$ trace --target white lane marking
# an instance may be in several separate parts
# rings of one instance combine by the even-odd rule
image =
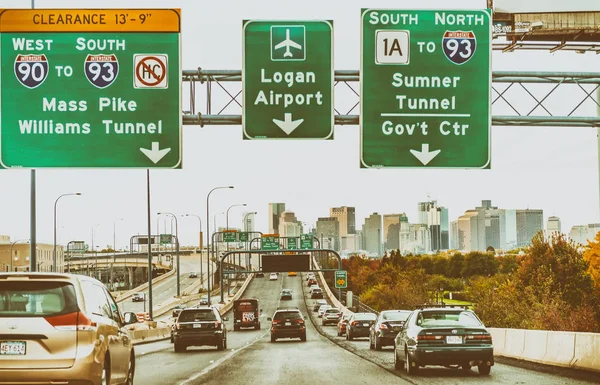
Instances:
[[[240,352],[246,349],[251,346],[258,341],[265,337],[269,332],[266,332],[259,337],[258,337],[253,341],[249,343],[245,346],[243,346],[236,350],[232,350],[232,352],[226,355],[215,361],[210,361],[211,364],[200,372],[187,379],[182,381],[177,384],[180,385],[185,385],[194,381],[203,376],[227,360],[232,358]]]

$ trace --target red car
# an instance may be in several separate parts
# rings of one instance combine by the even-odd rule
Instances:
[[[351,314],[345,313],[340,319],[337,324],[337,329],[338,331],[336,335],[341,336],[345,335],[346,331],[346,327],[349,319],[351,316]]]
[[[317,283],[316,279],[310,278],[307,282],[307,287],[309,287],[313,285],[317,285]]]

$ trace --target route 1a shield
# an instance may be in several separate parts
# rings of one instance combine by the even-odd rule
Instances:
[[[471,31],[446,31],[443,37],[442,45],[443,47],[443,51],[447,59],[455,64],[460,65],[464,64],[472,58],[476,49],[476,39],[475,34]]]
[[[102,89],[111,85],[117,77],[119,70],[119,64],[116,55],[87,55],[85,62],[84,69],[87,78],[90,83],[96,87]]]
[[[15,75],[19,82],[26,87],[32,89],[41,85],[47,79],[49,66],[47,57],[43,54],[39,55],[19,55],[16,56],[14,68]]]

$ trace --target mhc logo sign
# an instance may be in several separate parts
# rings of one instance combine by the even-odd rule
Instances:
[[[168,88],[168,55],[164,54],[134,54],[134,88],[159,88],[164,89]]]

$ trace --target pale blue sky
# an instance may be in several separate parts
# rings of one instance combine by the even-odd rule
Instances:
[[[320,216],[328,216],[330,207],[342,205],[356,206],[357,228],[371,212],[387,213],[406,212],[411,220],[416,220],[416,204],[430,196],[449,208],[451,221],[486,198],[502,208],[541,208],[546,216],[558,215],[566,232],[574,225],[599,221],[598,170],[596,130],[589,128],[492,127],[492,170],[427,170],[417,169],[359,170],[359,126],[336,127],[334,141],[242,141],[241,126],[183,126],[183,170],[152,170],[152,212],[167,211],[202,215],[204,229],[206,193],[214,186],[235,184],[236,189],[214,192],[211,198],[211,213],[223,212],[232,204],[247,203],[249,207],[230,209],[230,224],[240,226],[242,211],[256,211],[259,230],[267,231],[267,202],[285,202],[300,220],[313,223]],[[333,19],[335,31],[335,68],[357,70],[360,64],[360,8],[401,8],[403,3],[396,0],[327,2],[314,0],[296,1],[160,1],[106,0],[101,3],[103,8],[132,7],[158,8],[177,7],[183,9],[182,53],[184,69],[242,69],[241,29],[242,19]],[[54,199],[64,193],[80,191],[83,196],[62,198],[59,205],[59,244],[74,240],[91,241],[91,227],[97,223],[95,244],[104,246],[112,243],[113,221],[119,217],[117,247],[124,247],[130,236],[146,230],[145,170],[95,170],[40,169],[37,173],[38,242],[52,243],[52,218]],[[29,237],[29,170],[0,170],[0,233],[19,239]],[[559,52],[553,54],[538,52],[493,53],[493,70],[600,72],[599,55]],[[581,0],[567,2],[527,1],[528,10],[589,9],[598,2]],[[75,8],[96,7],[100,3],[84,0],[38,0],[37,8]],[[198,219],[186,218],[179,221],[181,243],[190,244],[197,242]],[[560,93],[551,104],[562,111],[565,104],[579,97],[581,91],[571,88]],[[30,0],[3,0],[2,8],[30,7]],[[485,0],[454,2],[463,8],[484,8]],[[354,104],[358,99],[339,93],[335,104]],[[524,1],[496,1],[498,8],[519,7]],[[447,8],[447,1],[427,1],[431,8]],[[212,104],[220,106],[227,101],[218,93]],[[597,113],[592,105],[583,110],[589,116]],[[235,93],[241,88],[238,83],[226,85]],[[279,177],[263,178],[261,169]],[[184,91],[184,110],[188,104]],[[219,225],[226,222],[221,215]]]

